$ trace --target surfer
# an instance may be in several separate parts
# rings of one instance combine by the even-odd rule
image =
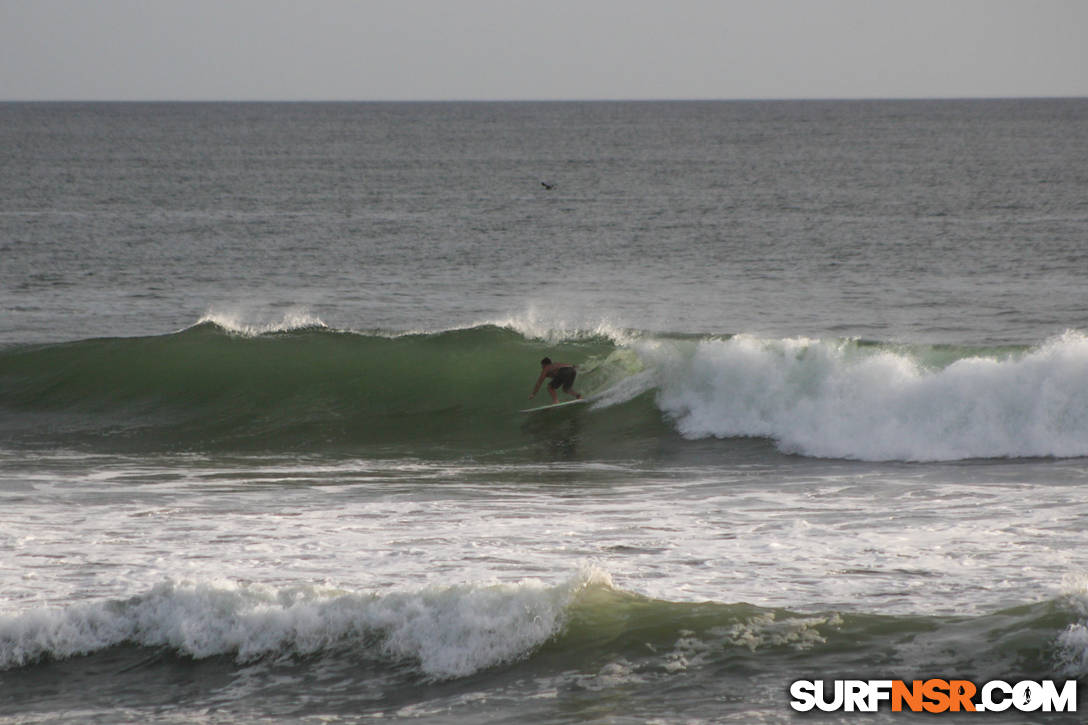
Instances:
[[[536,394],[545,378],[551,378],[548,388],[553,404],[558,403],[558,396],[557,392],[560,387],[568,394],[573,396],[577,399],[581,399],[582,395],[571,389],[577,373],[574,365],[567,363],[553,363],[550,358],[546,357],[541,360],[542,370],[529,397],[531,400]]]

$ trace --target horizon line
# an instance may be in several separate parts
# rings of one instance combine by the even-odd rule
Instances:
[[[205,104],[224,103],[259,103],[282,104],[298,103],[335,104],[372,103],[376,104],[415,103],[423,104],[490,103],[667,103],[792,102],[929,101],[1070,100],[1088,99],[1088,95],[987,95],[819,96],[690,97],[623,97],[609,98],[599,97],[481,98],[415,98],[411,99],[381,98],[195,98],[0,98],[0,103],[59,103],[201,103]]]

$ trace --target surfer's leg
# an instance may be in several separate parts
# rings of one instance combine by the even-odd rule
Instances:
[[[564,381],[563,389],[565,393],[572,396],[576,399],[580,399],[583,397],[577,391],[573,390],[573,384],[577,375],[576,371],[572,368],[571,368]]]

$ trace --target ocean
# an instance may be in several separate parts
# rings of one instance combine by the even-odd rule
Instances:
[[[388,721],[483,723],[1083,722],[1088,703],[1088,217],[1088,99],[1015,100],[561,103],[0,103],[0,723],[316,723]],[[1080,712],[1046,712],[1027,699],[994,713],[797,709],[796,681],[936,680],[1075,683]],[[544,356],[576,365],[586,404],[526,413],[549,395],[528,399]]]

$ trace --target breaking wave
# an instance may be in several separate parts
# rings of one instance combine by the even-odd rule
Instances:
[[[608,458],[610,449],[628,444],[650,451],[660,439],[771,439],[783,453],[830,458],[923,461],[977,458],[1088,456],[1088,338],[1074,330],[1034,347],[990,349],[893,344],[851,340],[763,339],[750,336],[691,336],[600,328],[562,333],[511,322],[429,333],[391,334],[334,330],[304,314],[269,325],[251,325],[214,315],[179,333],[152,337],[99,339],[0,349],[0,431],[17,445],[63,445],[147,449],[236,449],[389,451],[425,456],[521,455],[541,439],[576,435],[587,455]],[[594,403],[549,417],[520,415],[543,355],[579,364],[578,388]],[[580,421],[574,434],[558,428],[573,415]]]
[[[369,661],[380,666],[408,667],[419,680],[442,681],[523,663],[537,672],[576,672],[581,686],[591,689],[597,679],[650,679],[686,671],[739,667],[746,671],[843,672],[869,670],[910,677],[931,668],[978,676],[1085,677],[1084,602],[1080,594],[971,617],[884,615],[844,612],[803,613],[739,603],[662,601],[616,588],[606,572],[588,565],[563,582],[549,585],[536,580],[365,593],[304,585],[280,587],[232,582],[166,581],[137,596],[0,616],[0,671],[32,668],[44,663],[98,654],[124,647],[168,651],[174,656],[199,660],[226,656],[240,666],[262,662],[305,661],[312,657]],[[147,654],[133,653],[132,669],[143,666]]]

